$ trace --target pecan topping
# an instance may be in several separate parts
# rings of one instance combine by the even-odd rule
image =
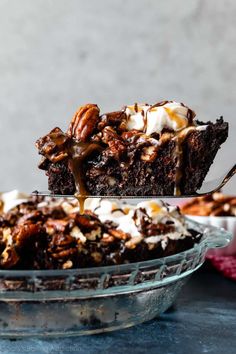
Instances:
[[[132,130],[123,132],[121,136],[123,138],[121,139],[128,140],[129,140],[133,138],[137,138],[142,135],[143,135],[143,133],[137,130],[133,130],[135,129]]]
[[[78,111],[75,114],[71,122],[68,130],[67,133],[70,137],[74,137],[75,139],[80,140],[84,142],[88,140],[88,139],[92,134],[95,129],[97,124],[99,120],[99,113],[100,111],[97,105],[93,104],[87,104],[87,105],[80,107]]]
[[[114,237],[119,239],[126,240],[130,238],[130,234],[126,233],[121,230],[114,229],[110,229],[109,228],[108,233]]]
[[[66,147],[68,141],[68,137],[62,132],[60,128],[55,128],[47,135],[41,138],[36,141],[36,146],[39,150],[39,153],[49,160],[54,163],[56,163],[65,159],[68,155]],[[40,164],[42,168],[46,161],[47,160],[43,160]]]
[[[69,258],[74,256],[77,252],[76,243],[75,239],[71,236],[62,234],[58,234],[53,236],[49,243],[49,246],[48,251],[54,259],[56,259],[60,262],[61,262],[65,263]]]
[[[143,237],[140,235],[138,236],[133,237],[125,243],[126,248],[131,249],[135,249],[138,244],[142,241]]]
[[[112,155],[117,159],[119,159],[126,151],[126,147],[124,143],[120,141],[116,140],[112,141],[111,140],[108,144],[110,149],[111,155]]]
[[[106,233],[104,233],[102,239],[101,237],[101,242],[105,244],[107,243],[111,243],[114,242],[115,239],[114,236],[110,235]]]
[[[76,219],[75,219],[78,224],[83,231],[87,231],[96,229],[100,224],[99,220],[96,218],[92,216],[87,214],[81,215],[77,214],[79,215],[76,215]]]
[[[8,245],[2,253],[0,259],[0,265],[4,268],[11,268],[15,266],[19,260],[19,257],[17,253],[16,252],[15,248],[9,246]]]
[[[107,144],[108,144],[108,142],[113,140],[117,140],[121,141],[121,139],[115,131],[111,126],[107,126],[103,129],[102,134],[102,141]]]
[[[55,232],[65,232],[66,229],[69,223],[69,221],[68,220],[58,219],[48,219],[45,224],[47,232],[50,234],[53,234]]]
[[[23,225],[18,225],[15,229],[13,233],[13,237],[15,241],[16,246],[22,246],[24,243],[28,241],[28,239],[35,235],[39,234],[39,233],[41,229],[40,225],[36,224],[21,224]]]
[[[152,162],[156,159],[157,155],[157,147],[152,145],[150,146],[144,147],[142,151],[141,158],[141,160],[148,162]]]
[[[118,111],[116,112],[112,112],[107,114],[103,114],[100,118],[100,121],[98,125],[98,129],[101,130],[105,128],[107,126],[114,126],[118,127],[119,130],[125,130],[126,126],[126,121],[127,117],[125,112],[123,111]]]

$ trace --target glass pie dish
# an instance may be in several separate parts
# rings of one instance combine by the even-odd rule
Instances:
[[[203,233],[202,239],[193,248],[175,255],[143,262],[112,266],[93,268],[65,270],[44,270],[38,271],[0,270],[0,337],[12,337],[69,336],[100,333],[128,327],[147,321],[161,314],[171,306],[180,290],[191,274],[203,264],[206,252],[211,248],[227,246],[231,238],[231,234],[227,231],[211,226],[203,225],[187,219],[188,227]]]

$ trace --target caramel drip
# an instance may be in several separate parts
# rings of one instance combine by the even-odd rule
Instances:
[[[75,195],[75,197],[78,201],[80,209],[80,214],[83,215],[84,213],[84,208],[85,200],[87,199],[86,195],[85,197],[80,195],[80,194],[75,193],[74,197]]]
[[[173,112],[173,110],[167,107],[164,107],[165,110],[169,116],[171,120],[174,120],[172,121],[176,122],[178,129],[182,129],[186,128],[186,124],[188,124],[188,122],[184,119],[179,116]]]
[[[74,142],[70,148],[70,156],[69,165],[71,170],[74,177],[76,189],[75,197],[78,201],[80,206],[80,213],[83,214],[84,212],[84,203],[87,197],[88,193],[85,184],[83,173],[83,163],[86,158],[94,152],[102,150],[102,146],[96,143]]]
[[[156,203],[152,201],[151,200],[150,205],[151,209],[153,213],[159,213],[161,211],[161,207]]]
[[[180,184],[183,176],[183,172],[182,168],[183,164],[183,144],[185,140],[190,133],[195,130],[195,127],[194,126],[190,126],[177,133],[175,139],[176,143],[176,147],[175,154],[177,158],[176,170],[175,179],[175,184],[174,195],[179,196],[181,195]]]
[[[4,208],[4,204],[2,200],[0,200],[0,216],[3,212]]]

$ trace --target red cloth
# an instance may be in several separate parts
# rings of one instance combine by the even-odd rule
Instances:
[[[231,256],[225,256],[211,255],[207,255],[207,259],[212,263],[212,265],[226,277],[236,281],[236,257],[235,255]]]

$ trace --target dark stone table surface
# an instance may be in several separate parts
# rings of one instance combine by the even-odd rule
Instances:
[[[100,353],[119,353],[123,354],[128,353],[132,354],[136,353],[191,354],[199,353],[226,354],[236,354],[236,283],[225,278],[209,267],[204,266],[202,269],[195,273],[180,293],[175,305],[159,318],[138,326],[128,329],[106,334],[91,336],[71,338],[44,340],[33,339],[29,340],[0,340],[0,354],[53,353],[54,354],[75,353],[83,353],[87,354]]]

